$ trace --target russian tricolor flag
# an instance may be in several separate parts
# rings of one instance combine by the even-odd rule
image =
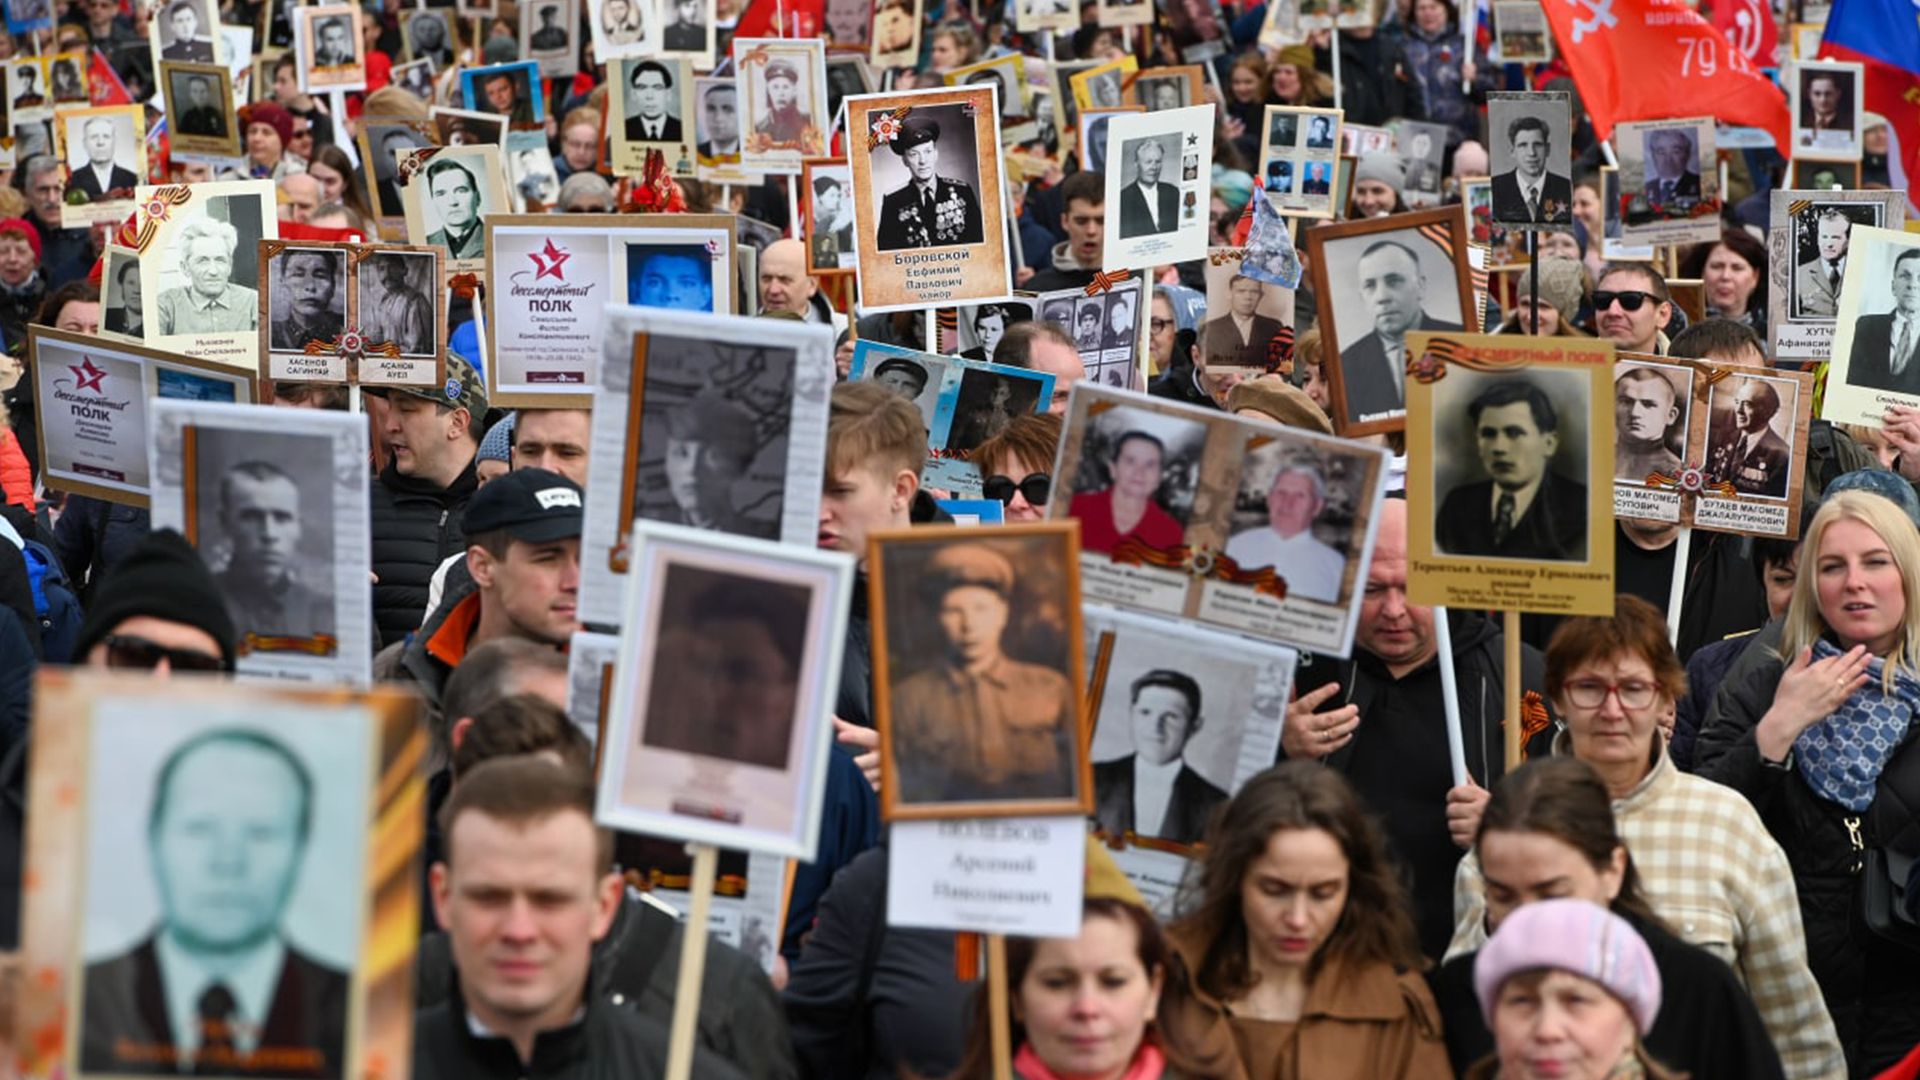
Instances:
[[[1920,202],[1916,202],[1907,178],[1920,175],[1920,0],[1834,0],[1820,48],[1820,58],[1861,62],[1865,68],[1862,107],[1886,118],[1889,124],[1889,177],[1892,189],[1907,191],[1911,213],[1920,214]]]

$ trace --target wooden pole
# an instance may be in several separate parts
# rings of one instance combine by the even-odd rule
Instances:
[[[667,1080],[690,1080],[697,1018],[699,1010],[711,906],[717,869],[718,849],[711,844],[689,844],[688,849],[693,857],[690,904],[686,917],[670,1034]]]
[[[1504,746],[1505,768],[1508,773],[1520,767],[1522,752],[1522,732],[1521,699],[1522,695],[1520,613],[1509,609],[1503,613],[1503,628],[1505,652],[1505,703]]]
[[[986,936],[987,950],[987,973],[989,997],[990,1033],[994,1080],[1014,1080],[1011,1065],[1012,1056],[1006,961],[1005,936],[1000,934],[991,934]],[[680,1080],[671,1076],[668,1080]]]

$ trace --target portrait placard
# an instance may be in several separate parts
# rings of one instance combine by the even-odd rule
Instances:
[[[700,77],[695,80],[694,90],[698,106],[696,117],[696,171],[700,179],[716,183],[747,183],[749,178],[740,166],[741,144],[737,82],[732,77]]]
[[[1468,239],[1473,248],[1486,248],[1488,269],[1496,271],[1508,269],[1523,269],[1529,262],[1524,231],[1511,231],[1492,220],[1492,185],[1489,177],[1462,177],[1460,181],[1461,200],[1468,216]]]
[[[438,137],[437,144],[447,147],[458,147],[482,144],[501,146],[508,124],[505,116],[492,113],[433,105],[428,112]]]
[[[412,1039],[411,1011],[392,1004],[413,1000],[412,964],[392,963],[390,941],[418,932],[424,779],[407,764],[421,752],[417,697],[403,691],[284,688],[220,681],[45,670],[36,688],[37,731],[32,744],[23,944],[36,981],[18,1016],[35,1038],[16,1042],[34,1075],[116,1076],[156,1074],[361,1076],[379,1060],[406,1060]],[[185,983],[193,1001],[218,988],[216,960],[258,941],[271,943],[278,976],[262,983],[253,1006],[264,1034],[249,1045],[177,1041],[158,987]],[[250,857],[244,876],[202,854],[208,831],[244,837]]]
[[[964,306],[941,311],[939,319],[938,352],[967,359],[994,362],[998,345],[1012,325],[1036,318],[1037,306],[1035,300],[1021,300]]]
[[[1572,124],[1570,96],[1566,92],[1488,93],[1491,206],[1491,221],[1513,231],[1545,231],[1569,229],[1573,223],[1570,154]]]
[[[152,58],[155,63],[184,62],[213,64],[225,62],[224,43],[216,29],[220,26],[218,4],[209,0],[172,0],[164,5],[155,5],[148,19],[148,35]]]
[[[520,55],[536,62],[543,78],[568,78],[577,73],[579,51],[573,37],[580,24],[578,0],[532,0],[519,5],[519,33]]]
[[[708,71],[714,67],[716,51],[715,28],[717,24],[717,0],[662,0],[658,7],[664,22],[659,55],[663,58],[683,59],[692,63],[697,71]]]
[[[406,62],[428,61],[430,66],[429,75],[455,67],[457,39],[449,24],[450,14],[443,8],[420,7],[400,10],[399,17],[402,44],[401,59]]]
[[[258,240],[278,238],[274,182],[263,180],[215,181],[137,188],[134,250],[138,250],[147,344],[154,348],[217,361],[254,373],[260,370],[258,290],[240,282],[259,282]]]
[[[560,188],[560,179],[545,134],[536,130],[510,130],[503,139],[502,154],[506,169],[510,205],[514,214],[544,213],[556,209]]]
[[[1407,334],[1417,330],[1460,332],[1474,316],[1465,216],[1452,207],[1321,226],[1308,232],[1307,239],[1322,336],[1323,366],[1334,406],[1330,415],[1337,431],[1348,436],[1403,429],[1406,409],[1405,370],[1415,353],[1407,344]]]
[[[1891,405],[1920,406],[1920,236],[1903,230],[1857,226],[1850,229],[1847,259],[1821,416],[1834,422],[1883,427],[1885,411]]]
[[[242,129],[237,120],[230,72],[222,64],[162,63],[159,72],[159,81],[169,119],[170,152],[176,157],[187,158],[202,156],[226,160],[237,159],[244,155]]]
[[[1396,146],[1407,177],[1399,189],[1405,205],[1417,209],[1439,206],[1443,200],[1443,166],[1449,131],[1446,125],[1400,119],[1393,124]]]
[[[1768,308],[1772,354],[1783,359],[1825,359],[1831,355],[1842,282],[1849,264],[1850,232],[1854,226],[1900,229],[1905,223],[1905,202],[1898,191],[1819,191],[1807,190],[1771,192],[1768,258]]]
[[[1695,528],[1765,537],[1796,538],[1800,533],[1810,420],[1817,377],[1812,372],[1720,366],[1695,361],[1697,410],[1690,439],[1689,462],[1704,464],[1699,489],[1688,502],[1688,524]],[[1693,476],[1683,472],[1679,478],[1682,488],[1691,486]]]
[[[1659,245],[1716,242],[1720,235],[1721,193],[1714,120],[1711,116],[1622,123],[1614,128],[1613,143],[1619,160],[1621,239],[1628,243]]]
[[[543,87],[538,64],[531,60],[474,68],[462,68],[459,73],[464,108],[505,117],[509,127],[515,129],[543,127],[547,115]]]
[[[141,302],[139,254],[132,249],[109,243],[102,252],[101,297],[102,310],[101,331],[105,335],[137,342],[144,339],[143,311]]]
[[[1253,777],[1273,766],[1278,752],[1282,719],[1298,659],[1295,650],[1186,624],[1090,605],[1084,613],[1085,653],[1089,668],[1087,698],[1097,831],[1109,840],[1133,848],[1192,854],[1215,811]],[[1153,793],[1167,790],[1165,776],[1172,771],[1171,791],[1158,807]]]
[[[1831,159],[1857,161],[1862,157],[1862,111],[1863,65],[1858,62],[1807,59],[1794,61],[1786,78],[1793,121],[1791,158],[1802,159]]]
[[[867,312],[1009,298],[1013,292],[1005,222],[1005,176],[992,88],[978,86],[847,97],[860,307]]]
[[[154,528],[177,528],[204,558],[236,627],[237,674],[297,682],[361,686],[371,684],[374,643],[368,533],[368,425],[350,413],[162,400],[153,403],[150,463]]]
[[[1789,188],[1826,192],[1834,190],[1861,190],[1861,162],[1854,161],[1797,158],[1789,162]]]
[[[1210,248],[1203,268],[1206,284],[1206,309],[1210,316],[1200,325],[1197,343],[1206,373],[1233,374],[1247,380],[1278,369],[1292,354],[1295,315],[1294,290],[1267,283],[1264,279],[1242,272],[1246,248]]]
[[[744,137],[741,162],[744,169],[761,173],[798,173],[805,158],[825,155],[833,118],[827,112],[823,46],[819,41],[772,38],[735,38],[731,46],[740,91],[740,120]]]
[[[1109,124],[1106,205],[1117,208],[1117,228],[1105,231],[1103,269],[1147,268],[1203,257],[1209,237],[1214,107],[1210,104],[1178,109],[1116,116]]]
[[[663,22],[661,6],[646,0],[586,0],[595,59],[607,65],[616,61],[656,54],[662,50],[661,30]]]
[[[430,146],[407,151],[400,161],[396,178],[406,218],[408,243],[441,249],[444,267],[448,271],[484,270],[486,265],[483,221],[490,216],[506,213],[510,205],[499,146],[482,143],[467,145]]]
[[[692,158],[695,143],[692,120],[695,108],[694,78],[689,61],[643,58],[610,61],[611,73],[618,77],[609,80],[609,95],[618,94],[621,107],[620,115],[608,117],[607,132],[611,145],[609,161],[614,172],[636,177],[644,174],[648,150],[660,150],[671,167],[682,158]]]
[[[1078,9],[1066,0],[1016,0],[1014,7],[1015,29],[1023,34],[1037,34],[1044,31],[1072,31],[1080,25]]]
[[[1081,600],[1076,526],[1057,521],[985,528],[952,526],[876,531],[868,539],[875,717],[880,737],[882,817],[887,820],[1087,814],[1093,809],[1091,777],[1083,733]]]
[[[1232,40],[1220,0],[1183,0],[1162,7],[1165,38],[1184,64],[1205,64],[1225,55]]]
[[[375,386],[440,386],[445,380],[442,251],[439,247],[310,242],[262,241],[259,261],[267,269],[261,301],[260,350],[267,359],[267,378],[278,381],[314,381]]]
[[[362,90],[367,82],[361,7],[356,4],[326,4],[311,6],[296,6],[291,10],[298,61],[297,71],[302,89],[310,93],[338,90]]]
[[[431,146],[437,134],[437,126],[426,121],[401,119],[396,117],[366,117],[360,127],[358,141],[363,169],[371,188],[372,208],[377,216],[384,219],[403,218],[404,206],[400,193],[399,162],[414,150]]]
[[[489,402],[509,407],[587,408],[601,354],[603,314],[609,304],[625,303],[670,310],[732,314],[735,297],[736,262],[733,220],[725,215],[548,215],[497,215],[484,220],[487,277],[486,310],[492,350],[486,369]]]
[[[1357,623],[1387,464],[1385,450],[1081,382],[1071,395],[1047,513],[1050,519],[1077,518],[1081,527],[1081,566],[1088,600],[1189,621],[1330,655],[1347,656]]]
[[[1109,127],[1113,118],[1118,115],[1145,112],[1141,106],[1130,105],[1113,108],[1092,108],[1079,111],[1075,147],[1082,170],[1094,173],[1105,173],[1107,166],[1107,155],[1109,143]]]
[[[63,228],[82,228],[102,222],[120,222],[132,213],[135,188],[144,182],[146,171],[144,112],[142,106],[126,105],[91,108],[61,108],[57,113],[68,176],[60,213]],[[85,196],[86,202],[75,202],[75,194]]]
[[[823,325],[677,312],[613,305],[608,308],[594,398],[586,511],[582,539],[581,618],[592,623],[616,624],[635,518],[811,547],[817,537],[824,466],[822,456],[834,370],[832,332]]]
[[[1657,251],[1653,245],[1629,244],[1623,240],[1624,228],[1622,213],[1624,202],[1621,196],[1620,172],[1616,167],[1603,165],[1600,169],[1602,197],[1603,233],[1602,249],[1603,257],[1609,261],[1636,262],[1652,262]]]
[[[837,678],[854,576],[854,559],[843,554],[653,522],[636,524],[622,619],[622,655],[600,763],[596,820],[612,828],[811,861],[816,852]]]
[[[1623,352],[1615,360],[1613,390],[1615,421],[1613,508],[1616,517],[1629,517],[1679,524],[1684,520],[1684,493],[1680,483],[1686,462],[1700,460],[1689,455],[1689,439],[1694,411],[1696,369],[1687,363]]]
[[[855,341],[849,380],[871,379],[913,402],[926,420],[928,431],[928,459],[921,473],[922,485],[968,497],[979,497],[984,480],[970,460],[972,448],[1003,430],[1017,415],[1045,412],[1053,399],[1055,376],[1034,370],[915,351],[868,340]]]
[[[1125,87],[1127,79],[1138,72],[1138,61],[1129,55],[1116,60],[1098,64],[1073,73],[1068,78],[1069,87],[1077,109],[1119,108],[1125,104]]]
[[[1149,112],[1165,111],[1203,103],[1206,80],[1203,65],[1189,64],[1154,68],[1138,73],[1123,81],[1128,104],[1139,104]]]
[[[1334,197],[1335,168],[1339,155],[1342,115],[1340,110],[1268,105],[1265,110],[1260,152],[1261,186],[1274,210],[1286,215],[1330,218],[1343,208]]]
[[[1111,283],[1110,288],[1089,295],[1085,287],[1061,289],[1036,295],[1031,301],[1039,319],[1058,326],[1072,337],[1086,372],[1086,381],[1114,387],[1145,390],[1146,380],[1139,349],[1151,305],[1142,301],[1146,283],[1138,276]],[[1063,401],[1069,386],[1057,385],[1053,397]]]
[[[23,57],[6,60],[7,95],[9,103],[9,119],[17,126],[20,122],[51,117],[53,102],[39,58]],[[40,152],[51,151],[50,144]]]
[[[1540,0],[1495,0],[1491,6],[1494,25],[1497,55],[1502,63],[1546,64],[1553,59],[1553,37]]]
[[[803,206],[804,237],[807,245],[807,272],[812,275],[848,273],[857,269],[858,256],[854,241],[852,174],[850,165],[844,159],[812,159],[804,163],[801,186]]]
[[[922,0],[874,0],[868,41],[870,65],[880,71],[894,68],[913,67],[918,63],[921,48]]]
[[[868,66],[863,52],[829,51],[825,61],[825,79],[827,90],[828,116],[837,127],[842,121],[842,101],[849,96],[871,93],[876,89],[876,80]]]
[[[1409,602],[1491,610],[1572,614],[1608,614],[1614,607],[1613,459],[1604,451],[1614,438],[1614,348],[1605,340],[1452,334],[1417,331],[1409,335],[1407,394]]]
[[[1033,135],[1036,131],[1026,76],[1025,57],[1015,52],[954,69],[942,76],[946,86],[996,86],[1001,129],[1000,133],[1003,145],[1015,145]]]

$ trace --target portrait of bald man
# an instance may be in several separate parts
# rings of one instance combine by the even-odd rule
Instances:
[[[1349,422],[1377,418],[1405,408],[1406,335],[1412,331],[1461,331],[1462,323],[1437,317],[1426,310],[1429,300],[1445,294],[1435,291],[1452,287],[1453,283],[1430,280],[1412,243],[1431,243],[1410,237],[1406,241],[1391,238],[1372,241],[1360,255],[1351,284],[1371,325],[1356,339],[1348,337],[1352,329],[1336,320],[1340,338],[1340,367]]]

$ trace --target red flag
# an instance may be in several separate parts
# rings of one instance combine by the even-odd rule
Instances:
[[[737,21],[733,36],[742,38],[763,37],[813,38],[823,33],[825,0],[751,0]]]
[[[88,71],[89,92],[91,105],[97,107],[132,104],[133,100],[122,80],[101,51],[96,48],[91,50]]]
[[[1559,47],[1600,138],[1608,138],[1615,123],[1708,114],[1724,124],[1768,130],[1778,148],[1790,148],[1790,117],[1784,93],[1717,30],[1681,0],[1546,0],[1545,8]]]
[[[1757,67],[1773,67],[1778,43],[1778,31],[1770,6],[1765,0],[1716,0],[1713,9],[1713,24]]]

